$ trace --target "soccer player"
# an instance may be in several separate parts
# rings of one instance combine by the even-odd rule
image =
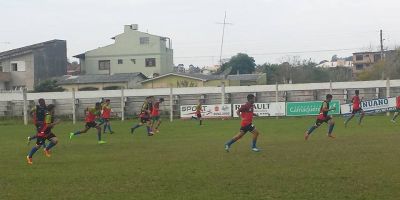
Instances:
[[[195,110],[196,117],[192,116],[192,119],[199,120],[199,125],[202,125],[202,117],[201,113],[203,105],[202,104],[202,100],[200,99],[199,98],[198,103],[196,106],[196,112]]]
[[[139,116],[140,118],[140,122],[136,125],[131,128],[131,133],[132,135],[134,131],[137,127],[138,128],[143,125],[146,125],[147,129],[147,132],[148,136],[153,136],[153,131],[152,133],[151,126],[150,115],[151,113],[149,105],[151,105],[151,97],[149,96],[148,98],[147,96],[141,108],[141,111]]]
[[[52,128],[61,121],[58,120],[54,121],[54,115],[55,105],[51,104],[47,106],[47,111],[45,115],[45,119],[42,128],[38,133],[36,137],[37,141],[36,140],[36,144],[31,150],[27,156],[27,160],[28,164],[33,164],[32,159],[33,155],[43,146],[44,142],[47,138],[50,142],[44,150],[44,154],[48,157],[50,157],[51,156],[50,149],[54,147],[58,142],[57,138],[53,132],[52,133]]]
[[[362,120],[365,114],[361,107],[361,101],[359,95],[359,90],[355,90],[355,96],[353,96],[352,101],[353,107],[351,115],[346,120],[344,124],[346,128],[348,123],[355,115],[355,114],[359,113],[359,115],[360,115],[358,124],[361,125]]]
[[[28,136],[27,140],[27,144],[29,145],[31,140],[36,139],[37,134],[42,128],[44,124],[45,117],[47,112],[47,109],[45,101],[42,97],[38,101],[39,105],[37,105],[30,111],[30,115],[31,113],[33,120],[34,125],[35,123],[36,129],[35,134],[31,136]],[[46,146],[45,141],[43,145]]]
[[[115,133],[112,131],[109,119],[110,119],[112,109],[111,108],[110,103],[110,99],[106,99],[104,103],[102,105],[102,115],[101,115],[104,122],[103,133],[106,133],[107,127],[110,133],[111,134]]]
[[[333,98],[331,94],[327,94],[326,96],[326,100],[322,102],[322,104],[320,108],[320,112],[316,120],[315,125],[311,126],[305,133],[305,137],[304,135],[305,140],[308,140],[309,137],[313,131],[317,128],[323,123],[328,123],[329,126],[328,131],[328,137],[332,138],[336,138],[335,137],[332,133],[335,124],[334,122],[333,117],[328,115],[328,112],[337,109],[334,107],[330,108],[329,104]]]
[[[73,132],[70,133],[70,140],[75,136],[80,134],[85,133],[91,128],[97,128],[98,144],[105,144],[106,142],[102,140],[101,135],[101,128],[102,122],[96,122],[96,120],[100,119],[101,113],[101,103],[99,102],[97,102],[94,108],[87,108],[85,111],[85,116],[86,114],[85,120],[86,124],[84,129],[79,131]]]
[[[260,150],[256,147],[257,139],[260,133],[259,132],[253,124],[252,125],[253,116],[256,116],[255,112],[254,114],[254,109],[255,97],[252,93],[247,96],[247,102],[241,106],[237,112],[237,114],[242,117],[241,126],[239,133],[236,135],[230,140],[225,144],[225,149],[228,153],[231,146],[231,145],[244,136],[247,132],[251,132],[253,134],[252,137],[252,143],[251,150],[255,152],[259,152]]]
[[[394,114],[392,120],[391,118],[391,122],[396,123],[396,121],[395,121],[398,116],[400,113],[400,112],[396,111]]]
[[[153,108],[151,113],[152,119],[152,130],[156,132],[157,134],[159,131],[159,127],[161,123],[159,108],[160,108],[160,104],[164,102],[164,98],[160,98],[159,100],[154,103]]]

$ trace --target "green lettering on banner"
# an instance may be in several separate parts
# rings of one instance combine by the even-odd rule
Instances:
[[[311,101],[309,102],[287,102],[286,105],[286,116],[301,116],[314,115],[318,115],[322,104],[322,101]],[[340,114],[340,101],[336,100],[334,100],[330,102],[330,108],[335,107],[336,107],[336,109],[332,111],[329,112],[330,116],[332,114]]]

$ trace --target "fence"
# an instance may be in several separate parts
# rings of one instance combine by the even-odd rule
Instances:
[[[145,96],[156,96],[156,98],[164,98],[165,102],[161,107],[162,115],[169,117],[171,121],[176,117],[180,117],[180,105],[187,105],[196,104],[199,99],[203,99],[205,104],[240,104],[245,102],[247,94],[251,93],[256,95],[257,102],[287,102],[323,100],[326,94],[331,93],[334,99],[340,101],[340,103],[347,103],[356,89],[360,90],[360,95],[366,99],[370,99],[393,96],[400,96],[400,80],[379,80],[375,81],[343,82],[297,84],[262,85],[246,86],[238,86],[226,87],[222,85],[219,87],[173,88],[143,89],[110,90],[98,91],[84,91],[60,92],[38,93],[27,93],[23,91],[9,93],[0,93],[0,116],[7,117],[23,117],[26,125],[29,120],[28,111],[33,107],[39,98],[44,98],[47,104],[51,103],[57,105],[56,115],[71,118],[74,124],[78,118],[83,118],[85,107],[92,106],[102,98],[109,98],[111,101],[111,106],[116,117],[124,120],[128,118],[137,116]]]

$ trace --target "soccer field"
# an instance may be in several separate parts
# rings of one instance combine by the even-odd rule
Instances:
[[[26,163],[25,157],[34,144],[27,146],[25,139],[33,130],[33,125],[23,126],[21,122],[0,122],[1,131],[0,138],[0,199],[166,199],[314,199],[318,200],[325,199],[400,199],[400,141],[399,124],[392,124],[386,116],[367,116],[362,127],[358,126],[355,119],[350,122],[348,129],[344,128],[342,118],[335,118],[336,122],[334,133],[338,137],[334,140],[326,137],[327,125],[323,125],[313,133],[309,141],[304,141],[303,133],[314,121],[314,117],[277,119],[257,118],[254,123],[261,133],[258,143],[261,153],[252,152],[250,148],[251,138],[249,134],[233,145],[229,153],[224,151],[224,143],[238,132],[239,120],[206,120],[203,126],[199,126],[197,121],[184,121],[164,122],[161,127],[161,132],[151,137],[147,136],[144,127],[137,129],[134,135],[130,134],[129,127],[138,121],[112,121],[112,127],[116,133],[112,135],[107,134],[102,137],[109,143],[98,146],[95,129],[69,140],[68,133],[83,127],[83,123],[72,124],[69,120],[55,127],[54,131],[60,142],[52,151],[52,158],[44,157],[42,149],[35,154],[31,166]]]

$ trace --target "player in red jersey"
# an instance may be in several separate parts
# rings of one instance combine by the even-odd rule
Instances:
[[[358,124],[361,125],[362,120],[365,114],[361,107],[361,103],[362,97],[360,100],[359,94],[359,90],[355,90],[355,96],[353,96],[352,101],[352,112],[350,116],[350,117],[347,118],[344,124],[346,128],[348,123],[355,115],[355,114],[359,113],[359,115],[360,115]]]
[[[102,111],[101,116],[104,121],[103,133],[106,133],[107,128],[108,129],[111,135],[112,134],[114,133],[111,128],[111,125],[109,119],[110,119],[112,110],[110,104],[110,99],[106,99],[104,103],[100,106],[102,106]]]
[[[201,112],[203,107],[202,103],[202,99],[199,99],[198,102],[197,106],[196,104],[196,109],[195,113],[196,117],[192,116],[192,119],[197,120],[199,120],[199,125],[202,125],[202,116]]]
[[[326,96],[326,100],[322,102],[319,115],[317,117],[315,124],[309,128],[310,129],[306,131],[304,136],[305,140],[308,140],[309,137],[314,130],[324,123],[328,123],[329,126],[328,131],[328,137],[333,138],[335,138],[334,134],[333,136],[332,133],[333,129],[335,124],[333,119],[332,116],[328,115],[328,112],[337,109],[334,107],[330,108],[329,105],[332,99],[333,98],[331,94],[327,94]]]
[[[152,112],[151,110],[152,124],[152,128],[153,132],[159,133],[159,127],[161,123],[160,114],[160,104],[164,102],[164,98],[160,98],[159,101],[154,102]]]
[[[261,151],[256,147],[256,146],[258,135],[260,134],[253,124],[252,125],[253,117],[253,116],[257,116],[254,113],[254,109],[255,97],[253,94],[249,94],[247,97],[248,102],[242,105],[241,106],[237,112],[237,114],[242,117],[241,126],[239,133],[236,135],[230,140],[225,144],[225,149],[228,153],[229,152],[230,146],[245,135],[247,132],[251,132],[253,134],[252,145],[252,151],[257,152]]]

